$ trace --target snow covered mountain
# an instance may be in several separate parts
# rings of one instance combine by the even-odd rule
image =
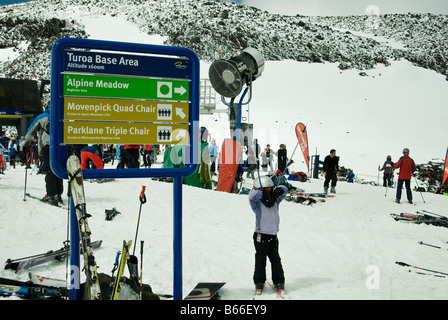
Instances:
[[[207,0],[160,0],[156,1],[128,0],[111,1],[103,0],[86,1],[82,0],[51,1],[37,0],[26,3],[0,7],[0,48],[14,48],[17,52],[14,58],[0,65],[0,76],[39,79],[49,77],[49,55],[52,44],[60,37],[88,37],[81,19],[86,16],[113,16],[123,18],[138,26],[142,32],[166,37],[165,45],[189,47],[194,50],[202,61],[212,61],[218,49],[225,56],[229,56],[238,49],[249,46],[257,48],[267,60],[290,60],[322,63],[327,62],[338,63],[340,69],[358,68],[363,70],[373,68],[379,64],[389,65],[391,61],[404,58],[419,66],[434,70],[443,74],[447,74],[448,34],[448,17],[440,15],[386,15],[378,17],[379,21],[373,29],[367,16],[327,17],[285,16],[266,12],[253,7]],[[368,31],[387,39],[383,42],[365,35]],[[402,42],[403,46],[398,48],[392,44],[396,41]],[[351,31],[363,31],[362,35]]]

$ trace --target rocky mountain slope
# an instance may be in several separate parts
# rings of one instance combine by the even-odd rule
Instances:
[[[373,29],[368,16],[328,17],[316,17],[312,18],[312,22],[325,26],[335,27],[368,33],[401,42],[404,46],[404,50],[399,50],[403,57],[418,66],[433,70],[439,73],[447,75],[448,69],[447,61],[448,47],[448,17],[445,15],[421,14],[412,14],[410,13],[405,15],[401,14],[392,15],[388,14],[380,16],[378,19],[377,27]]]
[[[339,64],[340,69],[354,68],[364,70],[373,68],[378,64],[387,65],[395,59],[407,59],[419,66],[447,75],[448,39],[448,16],[426,14],[418,15],[385,15],[379,17],[379,27],[374,30],[376,35],[402,43],[404,47],[398,48],[365,33],[373,30],[368,28],[367,16],[327,17],[284,16],[270,13],[252,7],[207,0],[67,0],[63,1],[49,0],[37,0],[23,4],[0,7],[0,48],[14,48],[18,53],[13,60],[0,62],[0,77],[37,79],[49,78],[51,46],[56,40],[63,37],[88,38],[82,23],[82,17],[86,15],[106,15],[123,17],[139,26],[142,31],[167,37],[166,45],[188,47],[195,51],[201,60],[213,61],[216,51],[221,51],[224,57],[229,57],[238,49],[249,46],[257,48],[267,60],[281,60],[288,59],[316,63],[330,62]]]

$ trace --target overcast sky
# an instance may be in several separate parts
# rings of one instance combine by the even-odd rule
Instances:
[[[366,14],[366,10],[370,5],[375,5],[380,14],[393,13],[419,13],[448,14],[448,0],[225,0],[223,1],[245,4],[274,13],[293,15],[299,14],[302,15],[318,15],[322,16],[331,15],[361,15]]]

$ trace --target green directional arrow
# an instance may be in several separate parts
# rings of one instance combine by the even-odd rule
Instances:
[[[80,74],[64,74],[64,96],[94,97],[113,98],[141,99],[156,100],[164,100],[189,101],[189,81],[181,80],[159,79],[138,78],[113,76],[108,76]]]

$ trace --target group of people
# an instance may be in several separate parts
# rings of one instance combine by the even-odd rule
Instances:
[[[413,203],[413,199],[412,192],[410,185],[410,181],[413,175],[416,170],[416,165],[413,159],[408,156],[410,152],[408,148],[404,148],[402,152],[403,154],[396,163],[392,162],[392,159],[390,155],[388,155],[382,167],[378,167],[378,171],[384,171],[383,178],[383,186],[388,188],[392,187],[392,183],[393,173],[395,169],[400,168],[397,184],[396,197],[395,201],[399,204],[401,200],[403,184],[405,186],[407,199],[409,203]]]
[[[249,194],[249,200],[250,206],[255,214],[255,229],[253,235],[253,239],[255,251],[255,264],[253,278],[255,286],[256,294],[261,294],[266,280],[266,270],[267,258],[269,258],[271,265],[272,280],[277,291],[281,293],[285,291],[285,280],[284,273],[279,252],[279,243],[277,235],[279,228],[279,205],[286,195],[288,191],[287,187],[281,184],[276,185],[268,176],[261,176],[257,179],[253,179],[253,187]],[[377,169],[384,172],[384,187],[390,187],[393,170],[400,168],[398,179],[396,195],[396,202],[399,203],[401,199],[402,187],[405,185],[408,202],[412,204],[412,192],[410,188],[410,180],[416,168],[414,160],[409,157],[409,148],[403,149],[403,155],[396,163],[392,163],[391,156],[388,156],[382,168]],[[325,178],[324,185],[325,193],[331,186],[331,192],[335,192],[339,170],[339,159],[336,155],[336,150],[332,149],[324,161],[323,168]]]
[[[9,139],[7,151],[2,144],[2,152],[8,151],[10,159],[10,164],[14,169],[18,157],[21,164],[26,166],[27,170],[33,164],[38,168],[37,173],[45,174],[46,190],[46,194],[42,201],[48,201],[52,204],[56,205],[60,202],[62,202],[63,184],[62,180],[53,173],[50,167],[50,149],[49,118],[51,110],[48,107],[44,112],[37,117],[31,124],[25,136],[21,136],[18,141],[14,135]],[[3,157],[0,157],[0,161],[2,168],[2,172],[4,169],[4,164]]]
[[[15,135],[8,137],[4,135],[1,140],[0,151],[0,174],[4,174],[6,167],[7,159],[9,159],[9,164],[12,168],[16,168],[16,164],[19,163],[28,167],[26,168],[31,168],[32,163],[39,167],[39,160],[37,150],[38,139],[36,138],[29,142],[25,142],[25,137],[23,136],[19,137]]]
[[[115,158],[118,162],[116,169],[135,168],[150,168],[152,164],[156,161],[157,155],[159,151],[159,145],[145,144],[146,145],[123,144],[116,145],[110,144],[94,144],[89,146],[85,146],[80,150],[81,168],[84,169],[103,169],[105,164],[109,162],[113,165]],[[140,157],[141,155],[143,162],[143,166],[141,166]]]
[[[287,172],[287,150],[285,144],[280,144],[278,151],[276,152],[271,149],[270,144],[267,144],[263,151],[262,151],[257,139],[254,139],[253,144],[246,149],[245,153],[247,157],[246,163],[247,171],[247,177],[254,179],[257,167],[263,171],[271,175],[275,174],[278,169],[282,172]],[[210,171],[212,175],[216,175],[218,158],[220,151],[215,139],[213,137],[208,147],[210,158]],[[275,166],[274,156],[277,156],[277,165]]]
[[[280,144],[279,148],[276,152],[271,149],[270,144],[267,144],[263,151],[262,151],[257,139],[254,139],[253,144],[248,148],[246,152],[247,158],[247,165],[248,169],[247,173],[247,177],[254,179],[254,174],[258,166],[263,172],[267,172],[272,175],[278,170],[282,172],[287,172],[287,150],[285,144]],[[275,168],[274,163],[274,156],[278,157],[277,158],[277,168]]]
[[[382,167],[378,166],[378,171],[384,171],[383,178],[383,187],[392,187],[392,183],[393,173],[395,169],[400,168],[397,185],[396,197],[395,201],[400,204],[402,193],[403,184],[405,186],[407,198],[409,203],[413,202],[412,191],[410,185],[410,181],[416,169],[416,165],[413,159],[409,157],[409,148],[403,148],[403,155],[396,163],[392,162],[392,157],[388,155]],[[325,159],[323,165],[323,170],[325,178],[324,185],[324,192],[327,193],[330,186],[330,193],[336,193],[337,176],[339,173],[339,157],[336,156],[336,150],[332,149],[329,154]],[[349,168],[347,176],[347,182],[353,182],[354,174]]]

